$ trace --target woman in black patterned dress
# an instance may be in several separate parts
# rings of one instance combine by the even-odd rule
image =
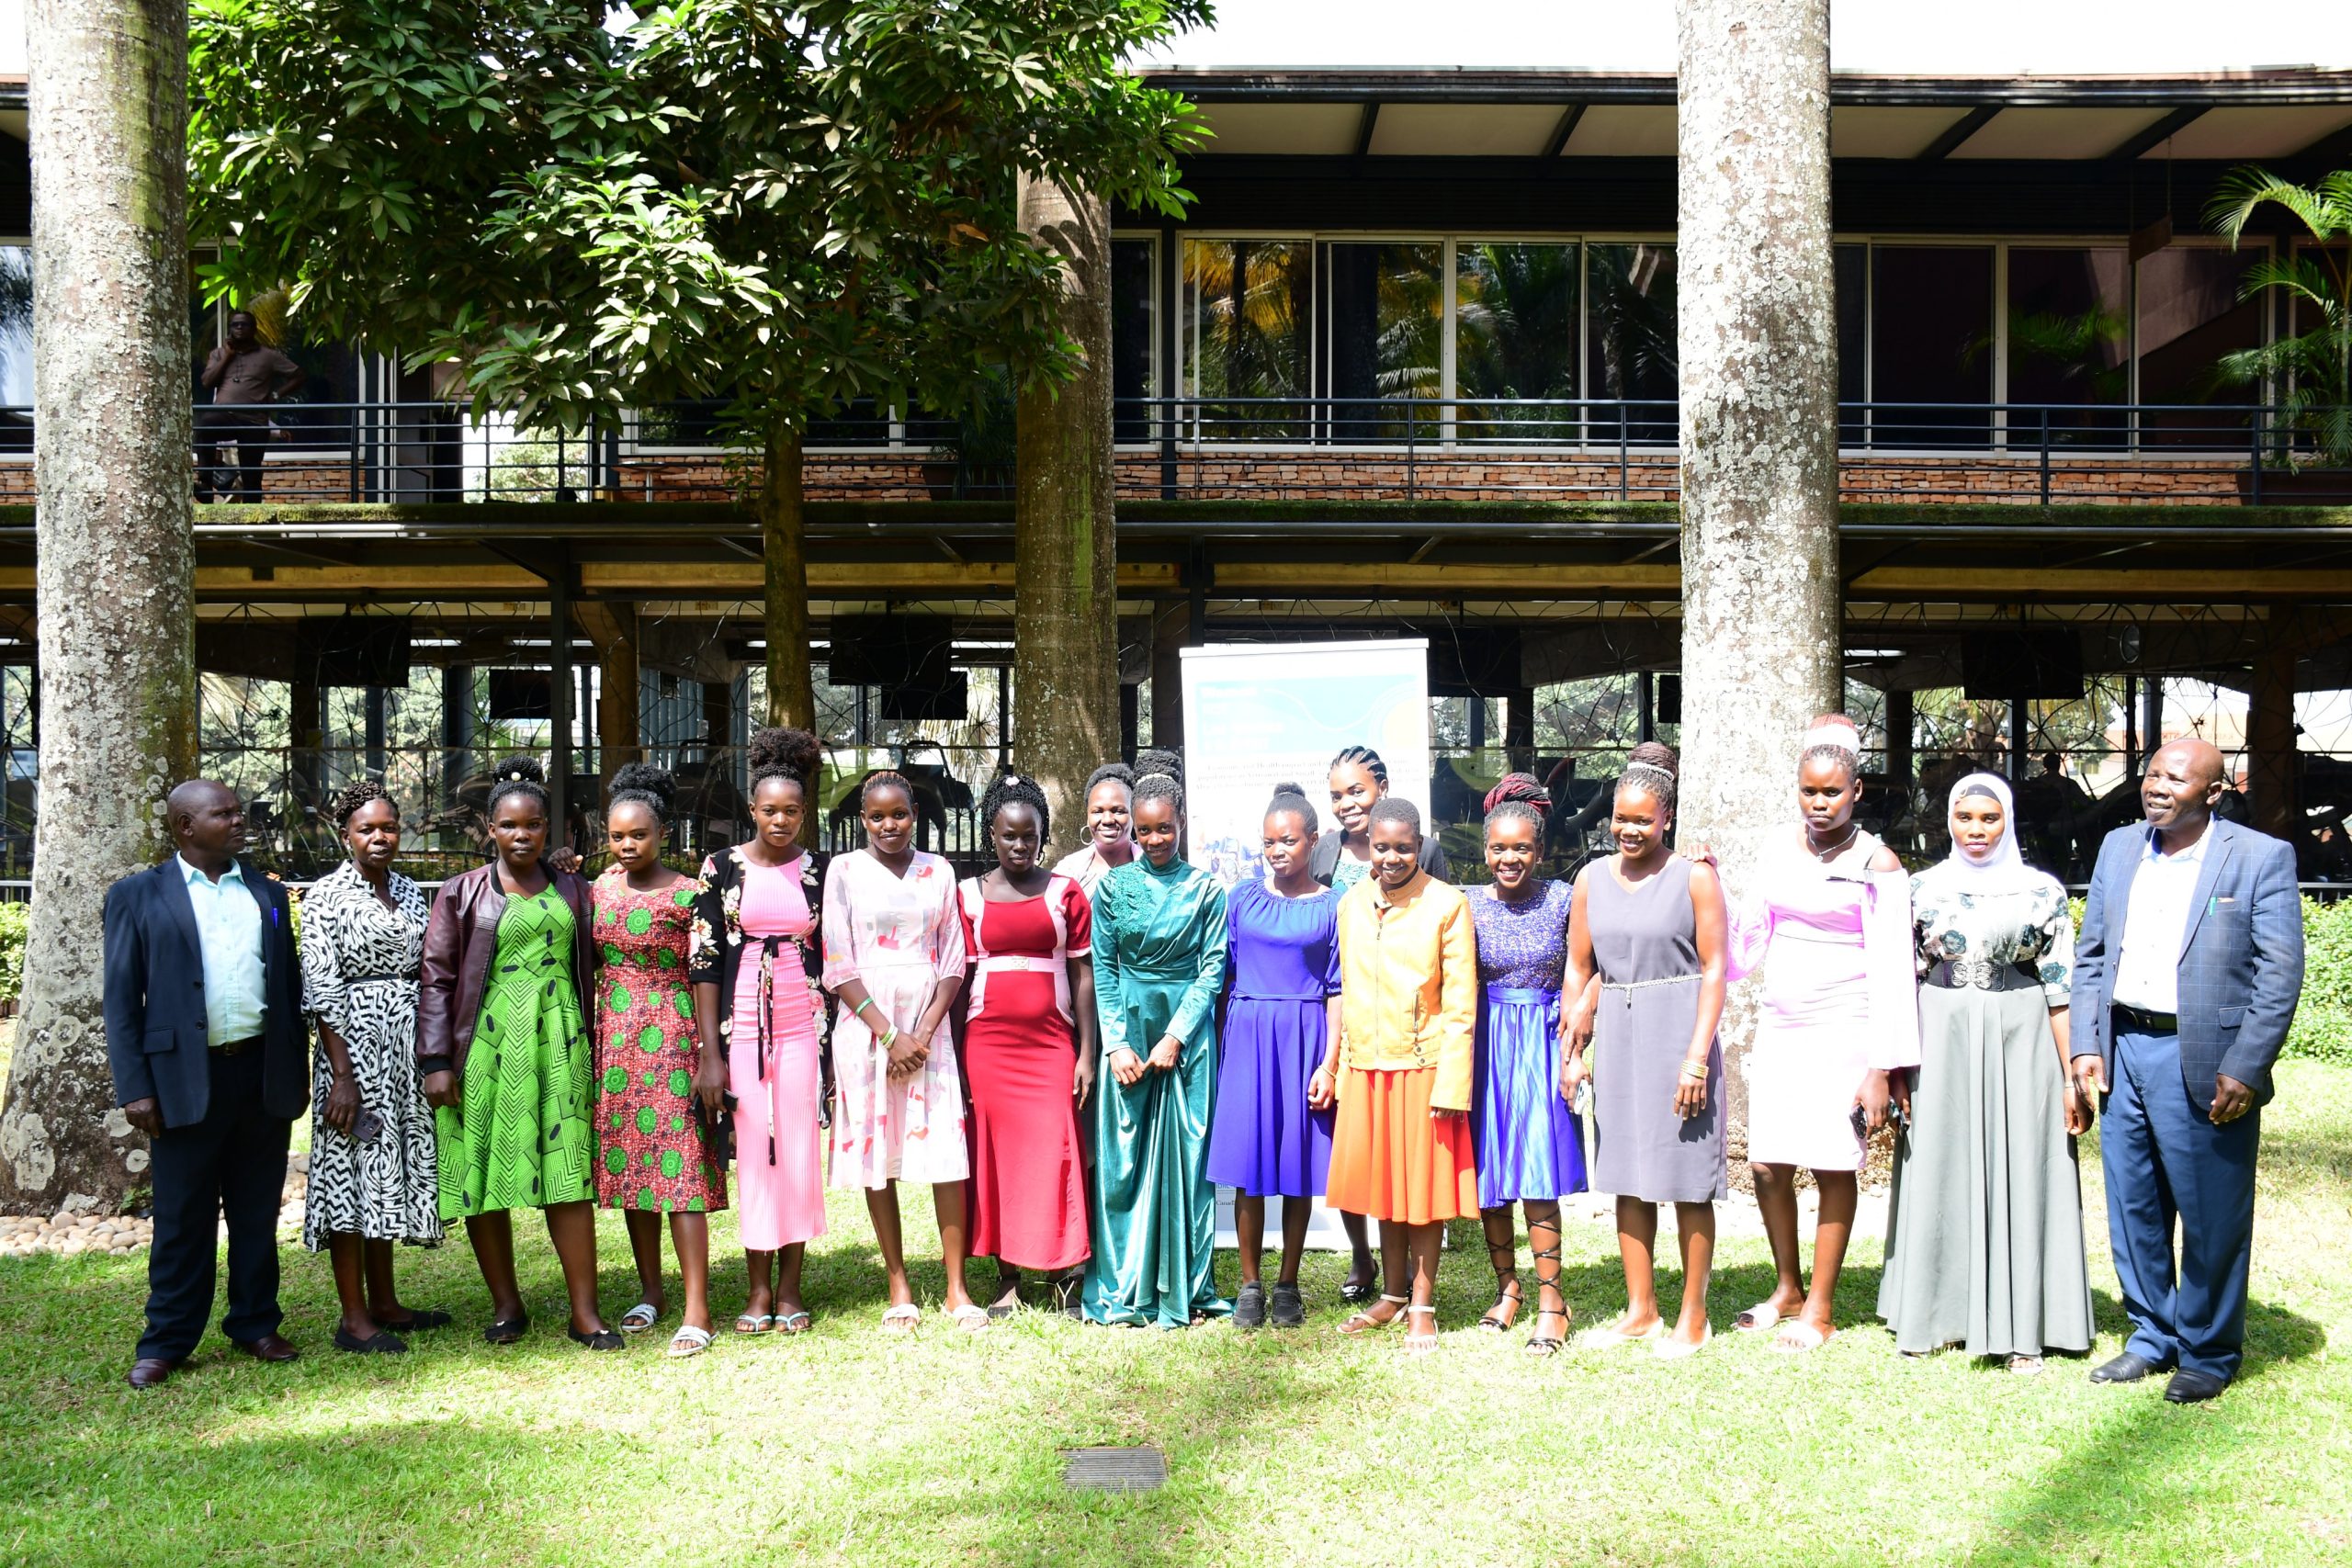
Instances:
[[[343,1314],[334,1342],[349,1352],[398,1353],[407,1348],[399,1334],[448,1323],[448,1314],[401,1305],[393,1282],[392,1243],[436,1247],[444,1235],[437,1206],[435,1128],[421,1090],[415,1043],[419,964],[428,909],[416,885],[390,869],[401,838],[399,809],[381,785],[368,782],[349,786],[332,807],[352,858],[312,886],[302,901],[300,953],[306,1010],[316,1025],[312,1142],[304,1226],[305,1246],[330,1253]]]

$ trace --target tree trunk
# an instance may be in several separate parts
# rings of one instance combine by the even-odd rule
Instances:
[[[164,793],[196,768],[187,248],[186,232],[187,14],[184,0],[37,0],[29,17],[33,234],[39,651],[42,728],[32,918],[14,1062],[0,1115],[0,1208],[111,1208],[146,1178],[148,1150],[116,1107],[102,1021],[101,907],[109,884],[159,858]]]
[[[759,500],[765,585],[766,725],[815,728],[807,570],[802,431],[781,417],[769,425]]]
[[[1714,845],[1734,891],[1744,892],[1768,833],[1794,831],[1793,777],[1800,738],[1810,716],[1838,705],[1841,671],[1837,498],[1837,422],[1829,168],[1829,0],[1678,0],[1679,76],[1678,280],[1682,511],[1683,682],[1681,842]],[[1736,1160],[1744,1153],[1747,1097],[1743,1060],[1754,1026],[1752,998],[1736,994],[1724,1025],[1728,1122]]]
[[[1109,219],[1102,200],[1057,181],[1023,175],[1018,183],[1019,213],[1023,231],[1059,256],[1062,275],[1061,325],[1080,351],[1081,367],[1068,384],[1023,387],[1017,400],[1016,572],[1013,752],[1019,767],[1038,780],[1049,801],[1057,848],[1075,846],[1083,818],[1084,780],[1097,766],[1120,755],[1112,369],[1109,309]]]

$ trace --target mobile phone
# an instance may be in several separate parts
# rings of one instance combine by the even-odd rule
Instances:
[[[362,1107],[355,1116],[348,1134],[356,1142],[371,1145],[380,1137],[383,1128],[381,1121],[373,1111]]]

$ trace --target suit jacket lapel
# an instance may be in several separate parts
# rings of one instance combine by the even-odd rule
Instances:
[[[2204,915],[2211,907],[2227,859],[2233,848],[2233,829],[2226,823],[2215,818],[2208,827],[2209,839],[2201,863],[2193,904],[2184,926],[2179,956],[2185,958]]]

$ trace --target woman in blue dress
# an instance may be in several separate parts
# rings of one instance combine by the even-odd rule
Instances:
[[[1207,1162],[1210,1181],[1236,1189],[1235,1212],[1242,1283],[1233,1309],[1236,1326],[1251,1330],[1269,1321],[1269,1300],[1261,1277],[1266,1198],[1282,1197],[1283,1249],[1270,1314],[1277,1328],[1303,1325],[1305,1310],[1296,1280],[1315,1198],[1324,1194],[1334,1111],[1310,1109],[1308,1089],[1337,1024],[1340,982],[1337,940],[1338,893],[1316,881],[1311,869],[1317,815],[1296,784],[1279,784],[1263,819],[1262,846],[1268,878],[1242,882],[1229,893],[1227,910],[1232,981],[1222,1042],[1222,1056]]]
[[[1560,1199],[1587,1190],[1586,1171],[1577,1116],[1557,1092],[1561,1023],[1560,988],[1566,966],[1572,887],[1536,875],[1550,796],[1531,774],[1506,775],[1486,797],[1485,856],[1494,881],[1470,894],[1481,988],[1473,1126],[1482,1218],[1498,1296],[1480,1325],[1500,1334],[1512,1326],[1521,1300],[1512,1204],[1524,1206],[1539,1296],[1529,1352],[1545,1356],[1562,1348],[1570,1314],[1561,1291]]]

